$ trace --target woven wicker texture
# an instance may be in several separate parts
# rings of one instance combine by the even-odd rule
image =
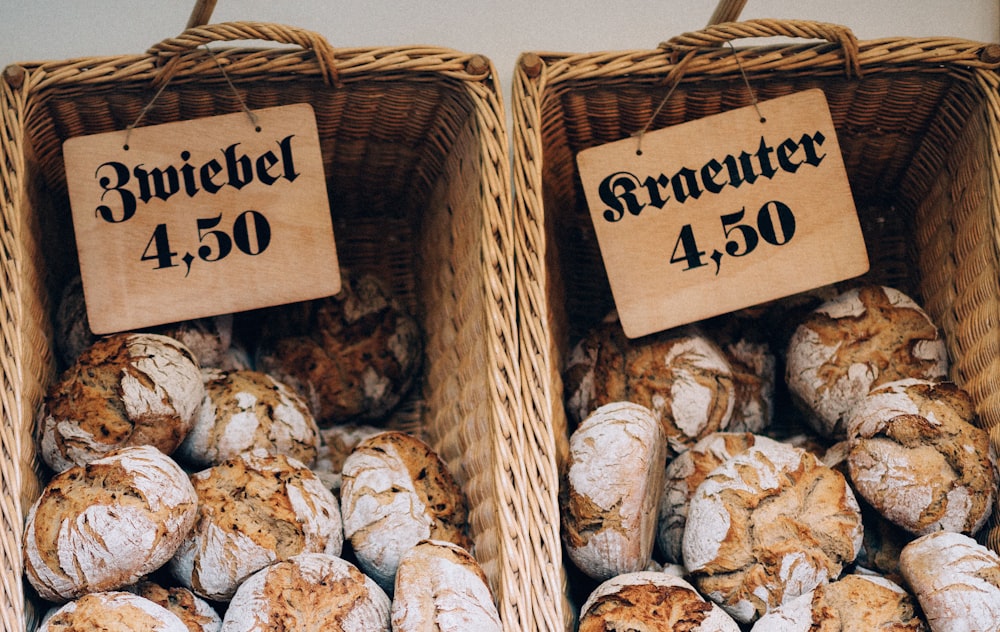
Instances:
[[[577,151],[630,136],[648,125],[651,131],[753,103],[751,93],[742,77],[741,66],[757,98],[763,100],[811,88],[823,89],[830,106],[872,263],[868,279],[900,287],[923,303],[946,335],[952,362],[952,378],[972,393],[982,422],[1000,440],[1000,233],[1000,176],[997,47],[961,40],[895,38],[860,42],[843,26],[798,21],[756,20],[722,23],[673,38],[655,49],[583,54],[523,53],[515,74],[512,100],[517,294],[526,423],[552,428],[553,440],[539,457],[548,460],[546,481],[554,485],[566,455],[569,430],[562,400],[561,367],[572,344],[614,306],[574,162]],[[552,620],[571,628],[575,610],[582,602],[567,561],[563,569],[567,593],[553,602]],[[772,36],[797,39],[775,43],[731,40]],[[995,550],[1000,544],[998,530],[993,527],[983,536]],[[558,506],[538,509],[558,520]],[[549,533],[555,558],[559,553],[554,533]]]
[[[380,48],[334,49],[316,33],[274,24],[230,23],[191,28],[141,54],[9,66],[2,84],[2,192],[0,361],[2,519],[0,621],[4,630],[32,629],[45,607],[22,582],[20,540],[24,515],[45,482],[33,448],[32,426],[46,389],[58,369],[53,356],[51,313],[55,297],[77,267],[60,144],[72,136],[126,128],[132,124],[160,87],[165,87],[143,118],[144,125],[240,111],[242,98],[251,109],[306,101],[315,109],[342,266],[374,274],[384,279],[421,322],[426,338],[423,381],[403,410],[452,469],[468,495],[476,555],[491,582],[506,631],[534,630],[537,611],[550,607],[537,601],[536,580],[559,571],[539,533],[550,518],[536,515],[535,493],[543,476],[533,470],[536,438],[523,426],[516,334],[509,152],[503,112],[491,62],[483,57],[440,48]],[[210,56],[201,43],[267,39],[292,46],[214,45]],[[228,86],[220,65],[241,98]]]

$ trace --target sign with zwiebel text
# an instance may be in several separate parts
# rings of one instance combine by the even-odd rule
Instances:
[[[630,138],[583,150],[576,156],[580,175],[620,321],[627,336],[633,338],[704,319],[858,276],[869,270],[868,256],[830,112],[823,92],[816,88],[647,133],[640,139]]]
[[[308,103],[244,112],[71,138],[63,144],[69,195],[90,329],[99,334],[115,332],[323,297],[338,293],[341,281],[315,115]]]

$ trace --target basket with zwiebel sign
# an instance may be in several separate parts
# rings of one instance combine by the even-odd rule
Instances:
[[[656,49],[575,54],[532,52],[521,55],[514,80],[513,105],[514,194],[519,330],[524,384],[525,423],[552,430],[552,440],[540,452],[552,482],[566,465],[572,428],[564,399],[565,372],[572,348],[614,309],[621,310],[610,271],[614,263],[595,224],[633,221],[681,211],[681,203],[708,197],[726,186],[751,188],[778,170],[779,152],[759,135],[743,154],[718,152],[711,161],[675,163],[660,176],[608,166],[602,218],[588,202],[581,152],[627,142],[635,155],[639,136],[779,98],[820,90],[829,107],[869,261],[868,270],[822,287],[843,288],[862,280],[896,287],[922,304],[946,337],[951,379],[972,394],[981,426],[991,429],[995,442],[1000,424],[1000,284],[1000,99],[1000,47],[946,38],[857,40],[846,27],[812,22],[761,19],[723,22],[669,39]],[[654,249],[671,275],[716,274],[735,264],[737,255],[769,257],[792,244],[793,213],[803,209],[772,204],[767,214],[728,215],[737,208],[714,209],[715,243],[690,220]],[[570,588],[561,600],[552,594],[553,618],[570,623],[595,582],[582,581],[563,551],[562,570]],[[793,136],[785,148],[786,167],[807,172],[813,138]],[[547,495],[553,520],[546,538],[558,558],[559,509],[556,488]],[[786,265],[789,280],[821,262],[818,257]],[[1000,546],[1000,532],[988,525],[979,537],[995,550]],[[687,308],[688,298],[676,299],[666,290],[667,311]],[[799,421],[782,417],[782,434],[793,433]],[[701,291],[721,302],[725,299],[705,284]],[[685,152],[696,140],[670,146]],[[650,272],[639,282],[653,284],[657,275]],[[758,250],[749,254],[748,232]]]
[[[44,483],[33,437],[33,423],[57,369],[52,316],[63,288],[79,271],[64,167],[63,142],[75,137],[121,130],[141,119],[141,127],[292,104],[309,104],[314,111],[340,267],[380,278],[419,322],[424,338],[423,375],[401,407],[402,427],[418,429],[448,465],[469,499],[471,537],[507,630],[533,629],[536,589],[555,568],[527,534],[544,527],[532,501],[538,478],[531,459],[521,458],[533,440],[522,430],[514,311],[512,218],[510,208],[508,147],[501,101],[491,62],[483,57],[435,47],[332,48],[322,36],[303,29],[268,23],[235,22],[191,27],[142,54],[11,65],[2,81],[2,275],[2,509],[2,627],[7,630],[32,629],[48,605],[35,598],[23,577],[21,538],[26,513]],[[260,213],[245,216],[237,237],[201,231],[217,247],[215,238],[231,240],[229,251],[253,254],[263,248]],[[226,168],[221,159],[196,173],[191,163],[179,167],[193,193],[221,184]],[[145,265],[165,267],[179,264],[162,228],[147,245]],[[256,166],[258,175],[280,176],[276,150]],[[240,40],[271,41],[284,46],[237,45]],[[302,262],[303,273],[330,263],[316,260]],[[248,228],[249,220],[257,221],[255,237]]]

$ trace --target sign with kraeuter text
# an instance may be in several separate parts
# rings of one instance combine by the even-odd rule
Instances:
[[[580,176],[620,321],[627,336],[634,338],[759,304],[860,275],[869,270],[868,256],[830,112],[823,92],[816,88],[655,131],[581,151],[577,157]]]
[[[297,104],[71,138],[63,146],[68,190],[89,323],[95,333],[104,334],[318,298],[338,293],[341,281],[315,115],[310,104]]]

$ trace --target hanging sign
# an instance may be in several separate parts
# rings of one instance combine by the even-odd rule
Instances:
[[[310,104],[296,104],[67,139],[63,146],[68,188],[89,323],[95,333],[102,334],[328,296],[340,291],[340,275],[315,116]]]
[[[817,88],[764,102],[581,151],[576,161],[620,320],[627,337],[638,337],[858,276],[869,269],[868,257],[830,112],[823,92]]]

